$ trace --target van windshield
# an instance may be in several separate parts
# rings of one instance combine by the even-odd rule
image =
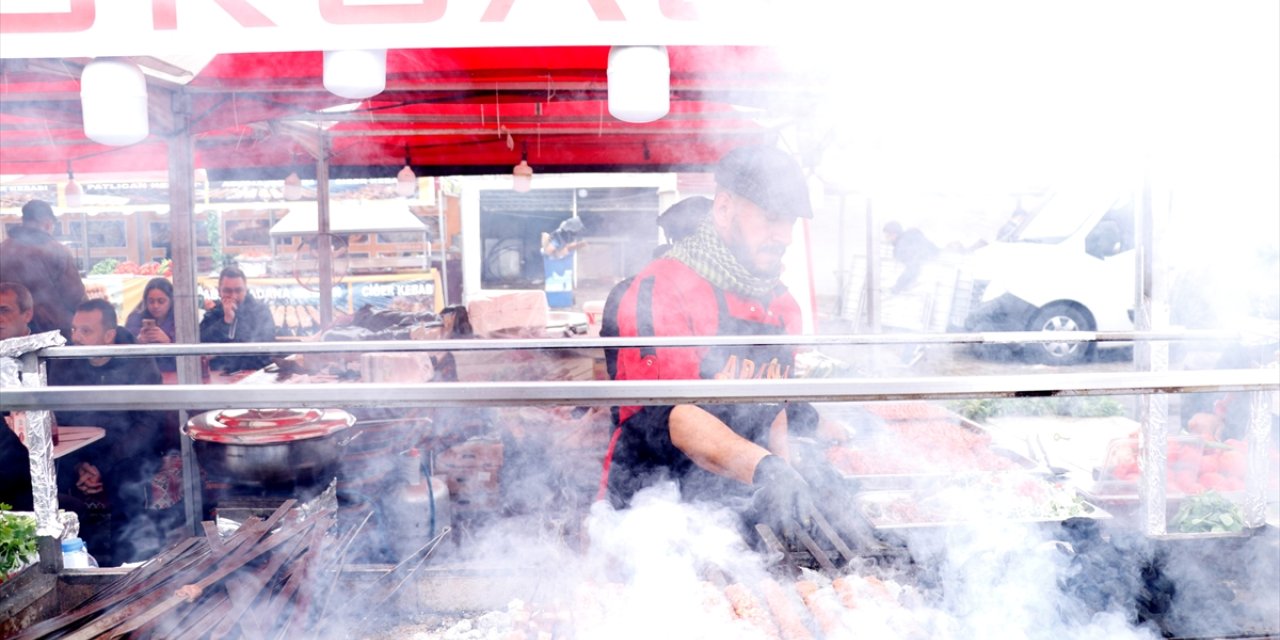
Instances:
[[[1015,241],[1045,244],[1057,244],[1076,233],[1084,225],[1090,223],[1109,210],[1116,199],[1115,194],[1107,195],[1095,193],[1060,192],[1052,196],[1021,230]]]

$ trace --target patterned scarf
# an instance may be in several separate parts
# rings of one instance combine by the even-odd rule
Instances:
[[[695,233],[679,242],[665,255],[686,265],[716,287],[744,296],[764,300],[780,283],[779,278],[762,278],[751,274],[737,260],[716,232],[712,222],[706,221],[699,226]]]

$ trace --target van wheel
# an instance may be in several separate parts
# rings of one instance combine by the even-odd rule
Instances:
[[[1093,327],[1087,316],[1080,310],[1072,305],[1057,303],[1045,307],[1034,317],[1028,327],[1028,331],[1090,331]],[[1091,357],[1095,344],[1091,342],[1052,342],[1025,346],[1023,351],[1040,362],[1049,365],[1070,365],[1079,363]]]

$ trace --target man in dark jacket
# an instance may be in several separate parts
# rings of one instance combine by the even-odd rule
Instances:
[[[10,426],[11,415],[6,411],[0,411],[0,501],[17,510],[32,510],[32,489],[28,450]],[[17,283],[0,282],[0,340],[24,337],[30,334],[29,324],[32,318],[33,299],[26,288]]]
[[[10,231],[9,238],[0,244],[0,281],[19,283],[26,287],[34,299],[34,312],[31,326],[34,333],[58,330],[70,339],[70,322],[76,306],[85,299],[85,291],[73,254],[53,237],[52,233],[56,219],[50,205],[45,201],[31,200],[22,207],[22,225]]]
[[[886,240],[893,246],[893,258],[904,265],[904,269],[891,289],[891,293],[902,293],[915,284],[925,263],[937,257],[939,253],[938,247],[932,242],[917,228],[904,229],[900,223],[892,221],[885,225],[883,230]]]
[[[813,216],[800,165],[780,150],[756,146],[727,153],[716,169],[717,192],[709,214],[694,233],[640,271],[618,304],[618,330],[622,337],[643,337],[792,334],[801,331],[801,307],[780,280],[783,255],[790,244],[796,220]],[[685,501],[711,500],[741,511],[748,520],[767,523],[785,532],[795,524],[808,525],[814,510],[811,488],[789,462],[787,436],[814,432],[817,424],[817,413],[805,403],[724,405],[620,406],[620,423],[606,456],[604,486],[614,507],[627,507],[638,490],[663,480],[675,480]],[[756,380],[791,378],[795,350],[786,346],[733,345],[708,347],[619,348],[615,371],[617,380],[747,379]]]
[[[202,343],[238,343],[271,342],[275,340],[276,330],[270,308],[248,293],[247,279],[243,271],[235,267],[225,267],[220,274],[218,283],[220,300],[205,315],[200,325],[200,339]],[[271,357],[264,355],[215,356],[210,362],[210,368],[228,372],[261,368],[270,363]]]
[[[58,461],[60,491],[83,502],[87,513],[81,514],[84,537],[91,553],[105,566],[135,560],[133,552],[136,541],[131,531],[145,511],[150,479],[159,468],[163,455],[176,437],[176,432],[166,433],[167,415],[159,411],[89,411],[57,411],[56,416],[59,425],[102,427],[106,432],[104,438]],[[48,381],[51,386],[162,384],[161,375],[153,357],[106,357],[51,361]],[[93,299],[79,305],[72,320],[72,344],[83,346],[98,346],[135,343],[125,328],[118,327],[115,309],[105,300]]]

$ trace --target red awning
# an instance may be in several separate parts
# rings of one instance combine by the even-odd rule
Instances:
[[[333,175],[392,175],[408,158],[419,175],[508,171],[525,154],[536,171],[700,169],[731,148],[771,140],[773,123],[808,112],[816,96],[818,81],[784,70],[771,49],[761,47],[671,46],[671,113],[654,123],[632,124],[613,119],[607,112],[607,47],[563,47],[389,50],[386,91],[359,103],[332,95],[323,88],[321,52],[219,54],[185,85],[152,82],[150,139],[124,149],[98,145],[84,138],[81,122],[78,78],[85,59],[0,60],[0,174],[60,174],[70,160],[76,173],[161,170],[167,166],[166,137],[178,132],[173,105],[189,104],[189,129],[195,140],[195,164],[217,177],[273,177],[285,166],[306,177],[323,138],[327,138]],[[152,58],[136,58],[143,67],[161,68],[165,62]],[[755,116],[768,112],[770,125],[761,124]]]

